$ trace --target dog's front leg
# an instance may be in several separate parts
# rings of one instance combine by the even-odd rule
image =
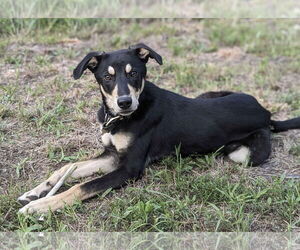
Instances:
[[[118,162],[118,157],[115,151],[109,149],[105,149],[104,153],[100,157],[96,159],[68,164],[56,171],[46,180],[37,186],[33,189],[25,193],[17,199],[23,206],[30,202],[45,196],[50,190],[59,180],[70,167],[74,164],[77,166],[76,170],[72,173],[71,177],[75,178],[79,178],[89,176],[99,171],[105,174],[111,172],[117,168]]]
[[[122,158],[121,156],[117,169],[112,172],[107,174],[103,176],[81,184],[76,185],[68,190],[59,194],[49,197],[45,197],[31,202],[25,206],[19,211],[22,213],[46,213],[49,209],[53,211],[57,209],[62,208],[65,204],[69,205],[73,204],[77,200],[84,200],[94,196],[97,194],[110,188],[116,188],[121,186],[125,184],[128,180],[133,179],[137,179],[141,174],[145,166],[146,158],[147,154],[148,146],[145,142],[139,143],[130,148]]]

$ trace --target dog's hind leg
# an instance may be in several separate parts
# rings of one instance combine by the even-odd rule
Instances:
[[[263,129],[259,129],[245,139],[235,142],[229,144],[225,146],[225,152],[232,161],[240,163],[244,163],[248,161],[252,166],[256,166],[263,163],[269,156],[271,151],[270,130],[267,128]]]
[[[77,166],[76,170],[70,176],[74,178],[79,178],[89,176],[97,172],[101,172],[105,174],[113,171],[117,168],[118,160],[118,156],[114,151],[106,150],[99,158],[91,160],[68,164],[56,171],[46,180],[33,189],[25,193],[17,199],[23,205],[25,205],[33,200],[35,200],[45,196],[71,166],[74,164]]]

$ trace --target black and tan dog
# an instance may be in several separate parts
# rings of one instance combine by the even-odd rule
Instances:
[[[19,200],[24,206],[19,212],[46,212],[50,209],[54,210],[62,207],[66,204],[72,204],[76,199],[83,200],[91,197],[107,189],[120,187],[131,179],[136,179],[141,176],[146,166],[152,161],[161,158],[174,152],[176,146],[181,145],[181,155],[187,155],[193,153],[205,154],[216,150],[223,146],[223,151],[232,160],[236,162],[248,162],[254,166],[262,163],[270,156],[270,133],[300,128],[300,118],[283,121],[274,121],[270,119],[270,113],[259,104],[254,97],[242,93],[224,92],[209,92],[193,99],[184,97],[158,87],[146,80],[146,64],[149,58],[155,59],[157,63],[162,64],[161,56],[144,44],[138,44],[127,49],[107,53],[91,52],[83,59],[75,69],[73,74],[75,79],[79,79],[86,69],[92,70],[100,87],[103,103],[102,107],[98,112],[98,118],[102,127],[102,139],[105,149],[104,153],[97,159],[76,163],[77,169],[73,172],[72,177],[85,177],[101,170],[105,175],[90,181],[76,185],[66,191],[51,197],[43,197],[52,188],[72,164],[68,164],[56,172],[49,178],[32,190],[21,196]]]

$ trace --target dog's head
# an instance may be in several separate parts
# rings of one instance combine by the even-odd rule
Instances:
[[[79,79],[85,70],[88,69],[94,73],[96,79],[99,84],[104,103],[112,114],[126,116],[131,114],[138,108],[139,102],[139,97],[144,87],[147,70],[146,69],[146,64],[149,58],[155,59],[157,63],[162,64],[162,57],[149,47],[141,43],[136,45],[131,46],[127,49],[107,53],[103,52],[92,52],[86,55],[74,70],[73,75],[75,79]]]

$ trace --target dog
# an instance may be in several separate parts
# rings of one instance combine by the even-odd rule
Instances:
[[[130,180],[140,178],[146,166],[153,161],[174,153],[176,146],[180,146],[180,153],[184,156],[195,153],[204,154],[216,151],[222,147],[222,152],[235,162],[246,163],[256,166],[267,160],[271,151],[270,132],[278,132],[300,128],[300,117],[284,121],[272,121],[270,112],[261,106],[254,97],[243,93],[237,93],[226,91],[205,93],[195,98],[188,98],[161,88],[146,80],[147,69],[146,64],[150,58],[162,65],[162,56],[146,45],[141,43],[128,48],[107,53],[103,52],[92,52],[86,55],[73,71],[73,77],[78,80],[88,68],[94,75],[99,85],[103,104],[97,114],[102,130],[102,140],[105,150],[98,158],[76,163],[77,168],[72,174],[73,178],[85,177],[100,171],[106,175],[97,178],[74,186],[66,191],[50,197],[44,197],[73,164],[69,164],[56,171],[45,181],[32,190],[22,195],[18,200],[24,207],[20,209],[20,213],[45,213],[50,209],[54,211],[77,200],[84,200],[110,188],[117,188],[123,186]]]

